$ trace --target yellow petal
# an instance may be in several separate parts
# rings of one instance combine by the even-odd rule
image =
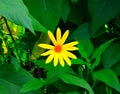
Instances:
[[[56,67],[58,63],[59,54],[56,53],[54,57],[54,66]]]
[[[69,58],[68,59],[68,55],[67,57],[63,52],[62,56],[63,58],[69,66],[71,66],[71,62]]]
[[[75,41],[73,42],[71,42],[63,45],[63,47],[71,47],[76,45],[80,42]]]
[[[48,31],[48,34],[50,39],[55,46],[57,43],[54,36],[51,31]]]
[[[39,47],[47,49],[54,49],[54,46],[47,44],[38,44]]]
[[[61,31],[59,27],[57,28],[56,37],[58,43],[59,43],[61,38]]]
[[[55,53],[53,51],[53,53],[49,55],[45,63],[46,63],[46,64],[51,62],[54,57]]]
[[[62,67],[64,67],[64,61],[62,55],[59,55],[59,61]]]
[[[63,45],[66,40],[69,34],[69,30],[66,30],[66,31],[63,35],[60,41],[61,45],[62,43]]]
[[[54,50],[49,50],[41,54],[41,56],[46,56],[52,53],[53,51]]]
[[[72,51],[78,50],[78,48],[76,47],[71,47],[69,48],[64,48],[65,50]]]
[[[65,51],[64,52],[68,57],[76,59],[77,57],[73,54],[71,52]]]

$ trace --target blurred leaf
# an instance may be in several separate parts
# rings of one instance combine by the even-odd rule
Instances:
[[[80,11],[76,5],[72,4],[70,4],[70,11],[68,17],[68,21],[69,21],[77,25],[80,25],[82,22],[82,18],[83,18],[80,12]],[[64,0],[64,1],[65,1],[66,0]]]
[[[74,30],[72,34],[71,34],[69,38],[70,40],[75,39],[89,39],[90,37],[89,28],[89,24],[87,23],[83,23],[83,24],[78,27],[78,28]]]
[[[5,65],[1,65],[0,68],[0,78],[8,81],[9,82],[13,83],[17,85],[21,85],[20,86],[27,81],[31,80],[32,79],[33,79],[32,75],[28,72],[26,71],[21,68],[17,71],[13,65],[11,64],[3,64]]]
[[[0,88],[0,93],[5,94],[9,94],[9,93],[6,89],[6,88],[1,85]]]
[[[94,61],[92,68],[93,66],[93,68],[99,65],[101,59],[101,55],[104,51],[110,44],[113,40],[114,42],[114,39],[112,39],[108,41],[97,48],[94,52],[91,58],[92,59],[90,60],[95,59],[95,63]]]
[[[104,52],[102,55],[102,61],[105,68],[110,68],[116,63],[120,60],[120,45],[116,44],[112,45],[110,45]]]
[[[20,63],[18,59],[16,57],[12,56],[10,58],[10,63],[12,63],[17,71],[18,70],[22,67],[20,67]]]
[[[46,29],[48,30],[48,29],[52,31],[53,33],[59,21],[61,14],[62,7],[61,9],[62,4],[62,0],[56,1],[58,0],[31,0],[33,1],[27,0],[23,0],[24,2],[27,6],[32,16],[36,18],[40,23],[41,25],[45,26]]]
[[[120,85],[119,80],[113,71],[108,69],[104,69],[93,73],[93,78],[99,80],[103,82],[109,86],[115,89],[120,92]]]
[[[62,5],[62,14],[61,15],[64,22],[66,22],[68,15],[70,11],[70,9],[69,0],[63,0]]]
[[[78,45],[79,50],[78,50],[82,57],[86,59],[87,60],[88,60],[90,55],[91,55],[94,50],[94,48],[90,40],[88,39],[84,39],[86,40],[78,40],[79,44]]]
[[[34,30],[42,32],[47,33],[48,30],[41,24],[40,24],[38,20],[37,20],[32,16],[31,15],[32,23]]]
[[[35,78],[31,80],[24,84],[22,88],[20,90],[21,93],[25,93],[32,90],[36,90],[40,88],[44,85],[44,81],[41,77],[41,79],[35,79]]]
[[[20,86],[18,86],[15,84],[9,82],[3,79],[0,79],[0,87],[1,85],[3,89],[4,87],[4,91],[0,91],[1,94],[7,93],[8,94],[19,94],[19,92]],[[6,91],[6,92],[5,93],[5,91]]]
[[[42,32],[38,40],[36,41],[32,50],[31,56],[32,57],[30,58],[35,60],[40,57],[40,55],[46,50],[42,48],[37,45],[41,43],[46,43],[47,44],[48,43],[49,45],[50,41],[50,40],[47,34],[43,33]]]
[[[72,85],[78,86],[83,88],[89,91],[90,94],[94,94],[93,90],[92,89],[88,83],[83,79],[79,77],[72,75],[69,74],[65,74],[61,76],[61,79],[66,83]]]
[[[32,26],[32,22],[29,16],[29,13],[26,6],[24,4],[22,0],[11,0],[13,1],[9,0],[0,0],[0,15],[3,16],[12,22],[16,23],[17,24],[21,25],[27,28],[34,34],[35,34],[34,31],[33,27]]]
[[[88,8],[90,13],[91,19],[91,29],[93,34],[101,27],[106,23],[108,22],[120,13],[120,0],[88,0]]]
[[[33,77],[30,73],[25,70],[21,68],[18,69],[20,70],[16,70],[14,66],[11,64],[2,64],[4,65],[0,65],[0,87],[1,85],[4,89],[5,88],[6,91],[10,93],[8,94],[20,94],[19,91],[22,85],[27,82],[33,79]],[[39,93],[36,91],[32,92],[24,93],[26,94],[40,94],[42,93]],[[38,91],[40,92],[40,90]]]

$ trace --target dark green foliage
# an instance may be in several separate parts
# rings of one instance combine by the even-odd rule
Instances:
[[[120,94],[120,0],[0,0],[0,94]],[[78,50],[73,52],[77,57],[77,59],[71,59],[72,66],[68,66],[65,61],[65,66],[63,67],[58,64],[55,68],[53,65],[54,60],[49,63],[50,64],[45,64],[47,57],[40,56],[45,50],[37,46],[40,43],[44,43],[51,44],[50,40],[47,36],[48,30],[51,30],[55,36],[56,27],[60,27],[62,31],[62,36],[65,31],[69,29],[69,34],[67,42],[78,41],[79,43],[77,46]],[[33,57],[34,53],[37,57]]]

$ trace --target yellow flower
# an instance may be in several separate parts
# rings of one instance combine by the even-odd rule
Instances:
[[[68,51],[74,51],[79,49],[77,47],[73,47],[79,43],[76,41],[65,44],[64,44],[69,34],[69,30],[66,30],[66,31],[61,38],[61,32],[60,28],[57,28],[56,35],[56,40],[55,38],[51,31],[48,31],[48,35],[53,44],[54,45],[44,44],[38,44],[39,47],[44,48],[49,50],[41,54],[41,56],[48,56],[48,58],[47,58],[45,63],[50,63],[54,58],[54,65],[55,67],[58,63],[58,61],[61,65],[62,66],[64,67],[65,62],[64,61],[66,61],[66,63],[70,66],[71,66],[71,62],[69,58],[71,58],[76,59],[77,57],[73,54],[70,52]]]

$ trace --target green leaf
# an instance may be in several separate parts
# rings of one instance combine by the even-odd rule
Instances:
[[[56,81],[54,84],[54,85],[59,91],[64,92],[68,92],[77,91],[79,87],[73,85],[67,84],[60,79],[61,80]]]
[[[109,86],[115,89],[120,92],[120,85],[119,80],[113,71],[108,69],[102,69],[104,70],[97,71],[92,74],[94,79],[95,79],[99,80],[103,82]]]
[[[5,65],[1,65],[0,68],[0,78],[8,81],[9,82],[14,83],[14,84],[22,86],[23,82],[24,84],[25,82],[30,80],[33,79],[32,75],[23,69],[21,68],[19,68],[18,72],[12,64],[3,64]]]
[[[58,24],[61,14],[62,7],[61,9],[62,4],[62,0],[57,1],[59,0],[31,0],[33,1],[28,0],[24,0],[24,2],[27,6],[32,16],[36,18],[40,23],[41,24],[44,26],[46,27],[44,28],[51,30],[53,33],[54,31],[56,28],[56,27]]]
[[[94,48],[90,40],[88,39],[84,39],[86,40],[78,40],[79,44],[78,45],[79,50],[78,50],[82,57],[86,59],[87,60],[88,60],[90,55],[91,55],[94,50]]]
[[[40,24],[38,20],[37,20],[32,16],[31,15],[32,23],[34,30],[42,32],[47,33],[48,30],[41,24]]]
[[[22,0],[11,0],[13,1],[9,0],[0,0],[0,15],[3,16],[9,20],[15,23],[23,26],[27,28],[34,34],[35,34],[34,31],[33,27],[32,26],[32,22],[30,16],[29,18],[29,13],[27,8],[24,4]]]
[[[120,13],[120,0],[88,0],[88,8],[90,13],[91,19],[91,29],[93,34],[101,27],[106,23],[108,22],[115,17]]]
[[[0,86],[0,93],[5,94],[9,94],[9,93],[6,89],[6,88],[1,85]]]
[[[86,63],[85,61],[79,58],[75,59],[71,59],[72,64],[78,64],[82,65]]]
[[[61,76],[64,75],[66,72],[71,72],[70,68],[68,66],[64,66],[64,68],[61,65],[57,65],[57,67],[54,67],[53,64],[47,65],[46,69],[49,71],[47,72],[47,77],[46,77],[46,80],[45,80],[47,84],[50,84],[56,82]],[[52,65],[52,66],[51,66]]]
[[[62,14],[61,15],[64,22],[66,22],[66,21],[68,17],[68,13],[69,15],[70,9],[69,0],[63,0],[62,5]]]
[[[19,94],[19,92],[20,86],[18,86],[15,84],[9,82],[3,79],[0,79],[0,87],[1,85],[4,90],[3,92],[3,89],[0,93],[2,94],[6,93],[7,94]]]
[[[44,85],[44,81],[41,77],[41,79],[33,79],[24,84],[22,88],[20,90],[21,93],[25,93],[32,90],[36,90],[40,88]]]
[[[106,49],[102,55],[102,61],[105,68],[110,68],[120,60],[120,45],[118,44],[115,44],[111,45]]]
[[[65,74],[61,76],[61,79],[66,83],[72,85],[78,86],[83,88],[89,91],[90,94],[94,94],[93,90],[92,89],[88,83],[83,79],[79,77],[72,75],[69,74]]]
[[[4,65],[0,65],[0,86],[6,90],[6,92],[9,92],[9,94],[20,94],[19,91],[22,85],[30,80],[34,79],[32,75],[28,72],[25,70],[21,68],[18,69],[20,70],[16,70],[14,66],[11,64],[2,64]],[[26,94],[41,94],[39,93],[35,93],[38,91],[33,91],[35,92],[29,92]],[[2,94],[4,94],[3,92]]]
[[[87,23],[83,23],[83,24],[78,27],[78,28],[74,30],[72,34],[71,34],[69,38],[70,40],[75,39],[89,39],[90,37],[89,28],[89,24]]]
[[[80,9],[74,4],[71,4],[70,2],[70,11],[68,17],[68,21],[69,21],[77,25],[80,25],[82,22],[82,15],[81,14],[83,13],[80,13]],[[66,0],[64,0],[64,1],[65,1]]]
[[[115,72],[117,76],[120,76],[120,63],[119,62],[117,63],[110,68]]]
[[[91,60],[95,59],[95,62],[93,64],[92,68],[93,68],[99,65],[101,59],[101,55],[104,51],[110,44],[114,39],[112,39],[108,41],[97,48],[94,52],[91,58]]]

